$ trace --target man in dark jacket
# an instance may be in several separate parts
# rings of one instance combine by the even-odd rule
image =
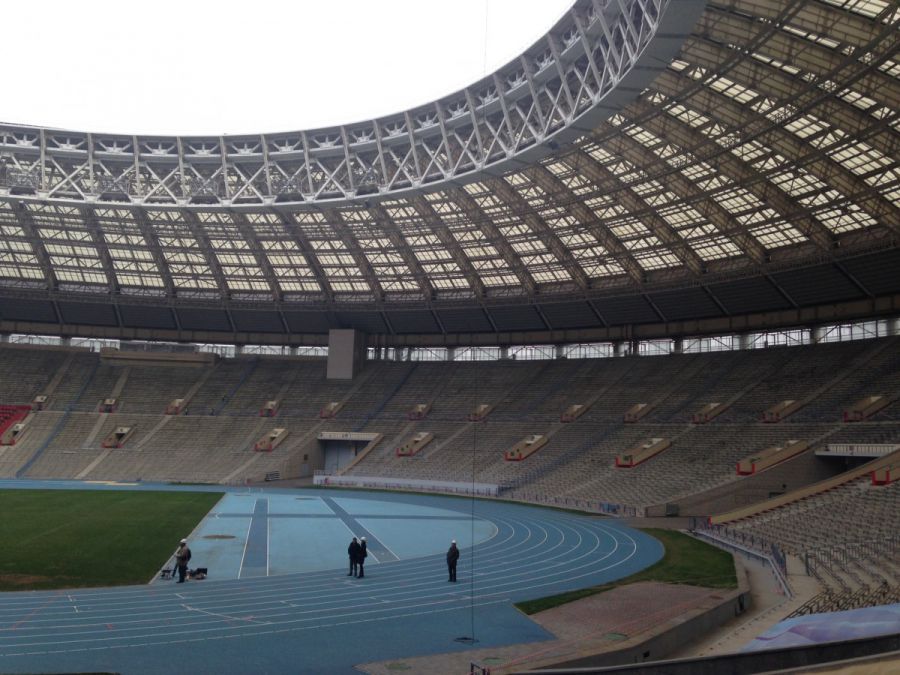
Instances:
[[[177,583],[183,583],[187,572],[187,565],[191,558],[191,552],[187,544],[186,539],[182,539],[179,544],[178,548],[175,553],[176,564],[179,577]]]
[[[456,540],[452,540],[451,545],[446,555],[449,574],[449,582],[457,582],[456,574],[457,564],[460,554],[459,549],[458,551]]]
[[[350,570],[347,576],[356,576],[360,552],[361,548],[356,536],[354,536],[348,548],[348,554],[349,558]]]
[[[364,578],[364,563],[367,556],[367,546],[366,539],[363,535],[360,540],[360,552],[358,560],[358,570],[359,568],[358,578]]]

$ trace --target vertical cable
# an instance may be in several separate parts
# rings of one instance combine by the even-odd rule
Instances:
[[[472,472],[471,499],[471,515],[470,524],[471,528],[470,539],[470,602],[471,634],[472,642],[476,642],[475,636],[474,617],[475,575],[475,507],[476,503],[475,490],[476,468],[477,431],[479,420],[473,423],[472,456],[471,466]]]
[[[471,422],[473,431],[472,438],[471,473],[471,482],[470,547],[470,635],[456,638],[455,642],[472,644],[477,642],[475,635],[475,620],[474,609],[475,587],[475,514],[476,497],[475,493],[477,438],[477,428],[479,423],[477,419]],[[474,392],[475,401],[472,407],[473,413],[477,408],[480,397],[479,382],[477,376],[474,381]]]
[[[489,19],[489,8],[490,0],[484,0],[484,27],[483,50],[483,60],[482,77],[484,77],[488,74],[487,70],[488,52],[488,41]]]

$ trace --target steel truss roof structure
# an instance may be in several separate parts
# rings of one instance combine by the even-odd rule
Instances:
[[[891,297],[880,309],[900,310],[900,254],[900,8],[888,0],[722,0],[671,4],[663,0],[579,0],[565,18],[518,60],[461,92],[399,115],[331,129],[249,137],[174,138],[117,136],[4,125],[0,131],[0,317],[9,330],[16,321],[128,329],[277,334],[292,341],[342,325],[384,335],[537,332],[704,319]]]

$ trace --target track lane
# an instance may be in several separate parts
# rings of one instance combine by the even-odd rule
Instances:
[[[191,583],[179,586],[163,584],[117,588],[0,594],[0,671],[31,668],[32,657],[54,654],[78,655],[110,649],[125,655],[131,649],[154,649],[165,655],[168,644],[207,644],[203,650],[214,654],[216,641],[234,638],[252,642],[268,636],[319,631],[323,637],[347,625],[365,625],[379,633],[379,624],[412,620],[420,622],[461,611],[489,611],[512,602],[594,584],[633,572],[655,561],[654,540],[607,520],[501,502],[479,502],[477,516],[494,523],[495,535],[470,549],[463,549],[459,565],[459,584],[448,584],[443,554],[368,565],[366,580],[348,580],[343,569],[278,576]],[[468,502],[408,495],[405,503],[432,504],[470,516]],[[218,672],[238,672],[224,662],[216,667]],[[126,666],[118,667],[123,672],[133,672]]]

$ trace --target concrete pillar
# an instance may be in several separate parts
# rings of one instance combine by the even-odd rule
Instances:
[[[683,338],[675,338],[673,342],[673,354],[680,354],[684,353],[684,342]]]
[[[235,346],[235,357],[239,356],[243,354],[244,346],[239,344]]]
[[[505,360],[509,358],[508,351],[508,346],[503,345],[505,346],[500,346],[500,360]]]
[[[614,355],[617,357],[626,356],[628,353],[628,341],[618,341],[614,343]]]
[[[555,345],[555,359],[565,359],[565,345]]]
[[[889,335],[900,335],[900,317],[896,317],[889,320],[888,324],[889,328]],[[3,341],[8,340],[8,336],[5,336],[6,340]]]
[[[812,344],[818,344],[825,338],[826,328],[822,326],[814,326],[811,331],[811,340]]]
[[[350,329],[330,329],[329,334],[327,369],[327,379],[352,380],[359,371],[363,368],[366,354],[366,342],[364,334]]]
[[[0,343],[8,343],[10,338],[9,334],[3,333],[5,334],[0,334]]]
[[[71,346],[72,341],[72,337],[66,336],[61,338],[61,342],[62,346],[66,346],[67,347]]]
[[[413,348],[408,346],[405,350],[405,358],[404,360],[408,362],[412,361],[412,356]]]
[[[751,348],[751,335],[747,333],[743,333],[738,336],[739,340],[739,350],[747,350]]]
[[[448,347],[447,350],[447,360],[452,362],[456,360],[456,354],[457,348],[455,347]]]
[[[298,347],[296,346],[292,346],[289,350],[290,356],[294,357],[298,356]]]

